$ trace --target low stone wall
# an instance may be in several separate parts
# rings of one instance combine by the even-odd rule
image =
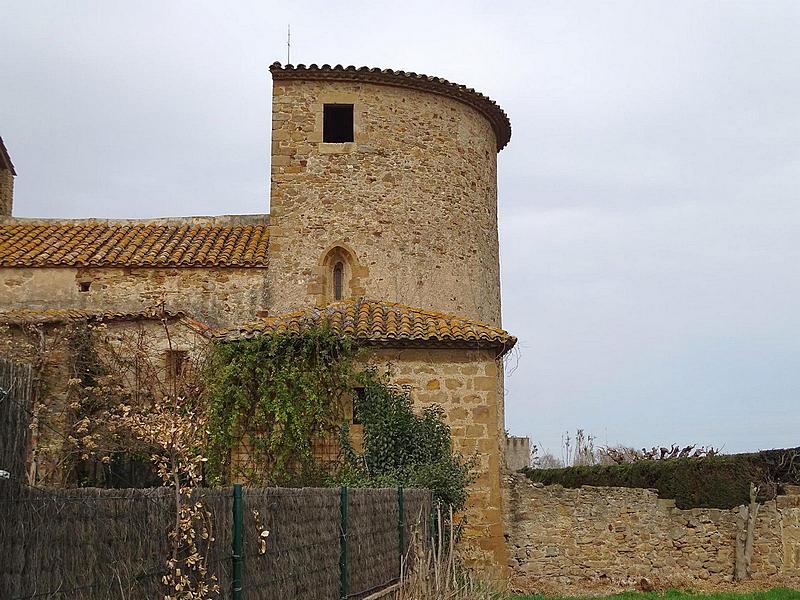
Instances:
[[[504,490],[505,524],[512,584],[515,589],[530,591],[541,589],[639,585],[644,580],[655,587],[686,586],[703,587],[703,583],[720,583],[733,581],[736,552],[736,535],[742,529],[743,507],[730,510],[712,509],[679,510],[672,500],[659,499],[654,490],[587,486],[576,489],[542,485],[517,474],[506,476]],[[760,506],[755,532],[752,566],[754,579],[767,579],[800,584],[800,495],[786,495]]]

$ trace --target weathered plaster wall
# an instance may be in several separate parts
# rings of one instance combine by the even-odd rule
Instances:
[[[497,423],[502,423],[502,366],[497,363],[494,352],[489,350],[433,349],[382,349],[375,352],[370,361],[383,367],[389,366],[396,384],[411,386],[414,406],[421,407],[437,404],[443,407],[452,432],[455,448],[467,457],[475,455],[477,459],[476,469],[478,477],[471,490],[466,513],[465,539],[469,557],[473,562],[485,565],[505,565],[507,561],[503,533],[500,480],[501,468],[501,455],[504,433]]]
[[[13,205],[13,197],[14,177],[12,173],[9,169],[0,169],[0,217],[12,215]]]
[[[110,311],[136,312],[164,300],[169,310],[187,312],[193,317],[212,325],[231,325],[254,319],[257,312],[264,309],[268,304],[267,270],[263,268],[118,268],[93,267],[89,268],[56,267],[52,268],[0,268],[0,310],[19,309],[83,308]],[[79,282],[90,283],[89,292],[80,291]]]
[[[321,262],[327,251],[339,244],[354,254],[350,293],[458,314],[496,325],[500,323],[500,301],[496,183],[496,136],[483,114],[457,100],[435,94],[377,84],[275,80],[273,88],[272,175],[270,218],[270,277],[273,293],[272,312],[325,303],[329,272]],[[354,104],[355,142],[338,144],[322,143],[322,113],[325,102]]]
[[[512,580],[515,589],[532,590],[562,586],[565,591],[576,586],[615,586],[635,584],[645,577],[658,587],[681,586],[701,586],[705,583],[726,582],[733,580],[736,549],[735,539],[742,526],[740,510],[701,509],[679,510],[671,500],[660,500],[653,490],[586,486],[576,489],[533,483],[522,475],[506,476],[504,490],[505,523]],[[784,580],[800,584],[800,494],[778,498],[761,506],[754,538],[753,573],[756,579]]]

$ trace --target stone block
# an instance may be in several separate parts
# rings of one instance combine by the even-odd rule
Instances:
[[[498,387],[498,382],[496,377],[480,376],[476,376],[474,379],[474,389],[477,391],[496,391]]]

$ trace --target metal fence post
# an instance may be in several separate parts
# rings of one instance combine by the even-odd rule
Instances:
[[[234,484],[233,491],[233,530],[232,553],[232,600],[241,600],[242,596],[242,520],[242,484]]]
[[[348,488],[344,486],[340,488],[340,558],[339,562],[340,576],[340,600],[347,600],[349,594],[348,585],[348,560],[347,536],[348,530]]]
[[[402,575],[403,557],[405,553],[405,521],[404,498],[404,491],[403,487],[398,487],[397,491],[398,509],[398,531],[399,553],[399,558],[401,573]]]

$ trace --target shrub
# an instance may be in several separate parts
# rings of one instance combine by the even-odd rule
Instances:
[[[751,482],[774,484],[763,486],[762,501],[774,495],[778,484],[800,484],[800,448],[782,450],[771,450],[754,453],[665,460],[644,460],[631,463],[607,466],[586,466],[555,469],[525,469],[525,473],[531,480],[547,484],[559,484],[569,488],[575,488],[584,485],[657,489],[659,497],[674,499],[678,508],[731,508],[749,502],[749,487]]]
[[[334,479],[336,484],[363,487],[379,487],[396,486],[425,488],[433,491],[435,500],[445,506],[450,505],[457,511],[463,509],[468,495],[467,487],[472,481],[473,460],[466,460],[458,453],[453,451],[450,428],[445,422],[443,409],[438,406],[425,407],[419,415],[414,412],[408,390],[392,384],[373,370],[368,370],[362,375],[364,391],[355,401],[355,408],[364,427],[363,452],[357,452],[351,445],[347,428],[342,431],[341,439],[345,463]]]

